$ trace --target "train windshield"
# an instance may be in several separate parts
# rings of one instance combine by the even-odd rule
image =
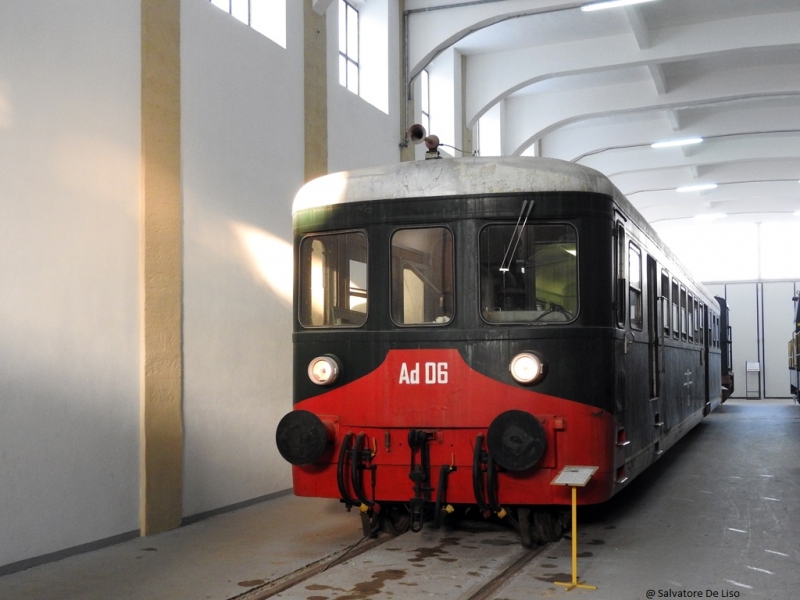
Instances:
[[[304,327],[353,327],[362,325],[367,319],[367,236],[359,231],[332,234],[309,236],[302,240],[300,247],[300,260],[299,319]]]
[[[449,229],[442,227],[429,227],[427,228],[401,229],[393,234],[391,244],[391,312],[393,321],[399,325],[445,325],[453,319],[454,311],[453,235]]]
[[[565,224],[521,224],[489,225],[482,230],[480,236],[481,298],[481,315],[490,323],[568,322],[573,320],[578,310],[577,234],[572,226]]]

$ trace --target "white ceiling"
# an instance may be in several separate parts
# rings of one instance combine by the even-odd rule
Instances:
[[[800,222],[792,213],[800,210],[800,0],[656,0],[633,6],[590,12],[580,11],[582,2],[571,0],[407,0],[409,76],[414,77],[441,52],[452,46],[466,57],[465,118],[470,127],[493,106],[503,102],[503,155],[529,153],[532,146],[542,155],[576,162],[605,172],[651,223],[687,219],[703,213],[727,213],[730,221],[762,222],[778,220]],[[705,138],[702,144],[680,148],[651,149],[651,142],[697,136]],[[675,187],[712,182],[719,186],[707,192],[677,193]]]

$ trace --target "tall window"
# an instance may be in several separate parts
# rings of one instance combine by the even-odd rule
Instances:
[[[421,124],[425,129],[427,133],[431,133],[430,122],[430,98],[429,73],[427,70],[423,70],[420,75],[421,91]]]
[[[629,267],[628,271],[629,279],[629,306],[630,324],[632,329],[641,330],[643,329],[642,286],[642,259],[640,249],[635,245],[631,243],[629,247]]]
[[[678,340],[680,325],[680,316],[679,305],[680,301],[679,290],[679,284],[674,278],[672,281],[671,293],[672,305],[672,315],[673,337]]]
[[[210,0],[213,5],[227,12],[240,21],[256,30],[282,47],[286,49],[286,0]]]
[[[339,83],[355,94],[359,94],[359,13],[354,7],[344,0],[339,0]]]
[[[662,269],[661,280],[662,321],[664,332],[668,337],[670,333],[670,285],[668,272]]]
[[[680,315],[681,335],[681,339],[685,341],[687,338],[687,293],[685,288],[682,285],[680,288]]]

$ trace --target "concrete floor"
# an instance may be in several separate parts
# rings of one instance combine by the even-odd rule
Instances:
[[[607,506],[580,511],[578,577],[599,588],[595,591],[576,589],[569,592],[570,596],[621,600],[654,597],[681,597],[678,592],[700,591],[703,598],[728,598],[784,600],[800,597],[800,407],[788,401],[730,401],[720,407]],[[554,551],[546,553],[557,560],[538,560],[501,593],[504,599],[519,600],[537,597],[529,593],[536,582],[553,581],[559,573],[569,572],[568,543],[562,540]]]
[[[787,401],[731,401],[712,414],[616,498],[602,507],[582,508],[579,513],[578,575],[598,590],[566,590],[553,584],[571,579],[571,541],[566,539],[551,546],[491,597],[500,600],[587,596],[597,600],[681,597],[698,590],[701,597],[783,600],[797,597],[800,585],[800,407]],[[0,577],[0,599],[61,600],[123,599],[226,600],[355,543],[362,537],[358,516],[346,513],[337,501],[284,497],[219,516],[176,530]],[[373,589],[363,598],[461,598],[475,588],[469,580],[483,568],[510,560],[521,552],[508,532],[489,532],[486,540],[473,530],[425,530],[420,534],[408,534],[348,562],[347,568],[329,570],[317,584],[278,597],[334,599],[347,589],[347,598],[377,566],[394,576]]]
[[[292,572],[359,541],[362,537],[360,520],[355,515],[346,513],[339,501],[301,498],[287,495],[257,505],[217,516],[165,533],[133,540],[5,576],[0,578],[0,600],[227,600],[263,583]]]

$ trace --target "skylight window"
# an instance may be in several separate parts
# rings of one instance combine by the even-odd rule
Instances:
[[[359,13],[353,6],[344,0],[339,0],[339,83],[355,94],[359,94]]]
[[[421,91],[420,97],[421,101],[421,124],[427,133],[431,133],[430,120],[430,84],[429,73],[427,70],[423,70],[420,75]]]
[[[286,49],[286,0],[210,0],[213,5],[230,14],[238,20],[252,28],[282,47]]]

